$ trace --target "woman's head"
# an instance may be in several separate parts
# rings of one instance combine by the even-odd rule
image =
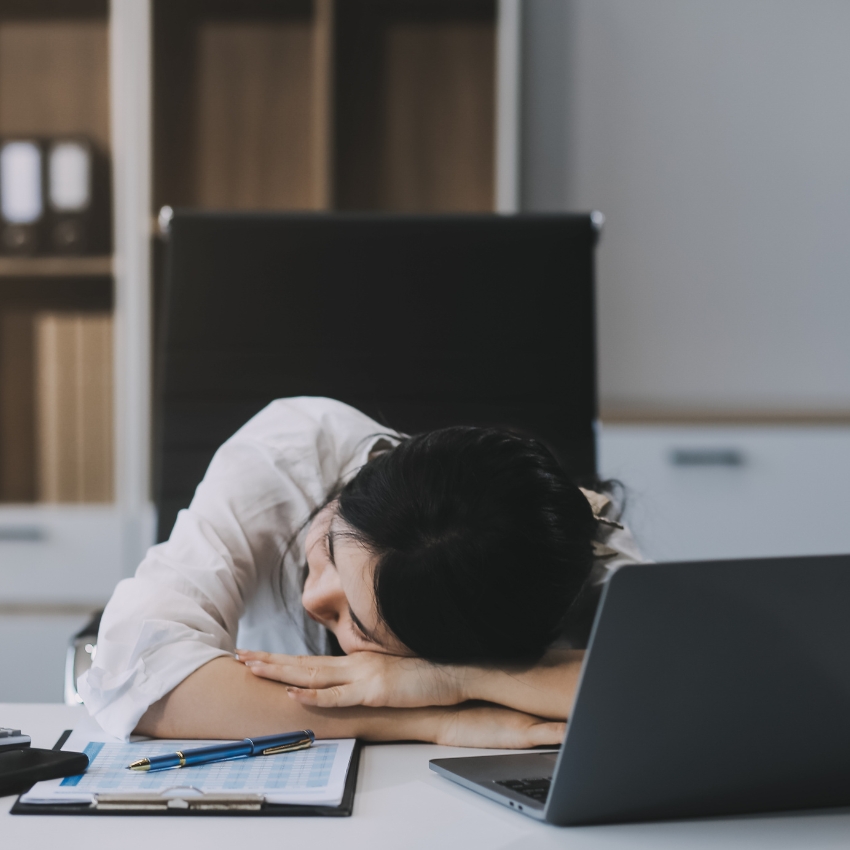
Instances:
[[[413,654],[441,662],[535,661],[555,637],[564,616],[590,574],[595,523],[589,503],[540,441],[496,429],[455,427],[412,437],[366,464],[313,523],[307,541],[309,571],[302,600],[308,612],[334,631],[344,651],[374,649]]]

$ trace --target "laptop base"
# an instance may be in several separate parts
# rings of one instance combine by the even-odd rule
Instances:
[[[555,769],[558,753],[554,751],[489,756],[434,759],[429,762],[430,769],[442,776],[490,799],[538,820],[544,820],[545,803],[502,783],[521,785],[523,780],[551,779]],[[530,786],[535,789],[533,793],[537,794],[538,783],[531,781]]]

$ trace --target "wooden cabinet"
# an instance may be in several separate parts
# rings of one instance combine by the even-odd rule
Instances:
[[[85,135],[109,163],[111,217],[103,232],[111,249],[96,256],[0,257],[0,604],[103,601],[118,578],[133,571],[154,533],[150,488],[152,336],[157,272],[161,250],[153,225],[160,207],[280,210],[486,211],[515,204],[519,0],[0,0],[0,136]]]
[[[102,256],[0,256],[0,502],[62,501],[111,501],[113,492],[111,347],[112,257]],[[0,1],[0,139],[16,139],[84,136],[92,142],[98,163],[110,156],[108,16],[107,0],[64,3],[33,0],[26,2]],[[99,221],[98,245],[110,244],[110,222]],[[53,333],[60,326],[68,332]]]

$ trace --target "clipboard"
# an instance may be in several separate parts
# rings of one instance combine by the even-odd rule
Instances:
[[[100,795],[95,805],[75,803],[47,804],[22,803],[20,795],[10,810],[10,814],[27,815],[161,816],[172,817],[199,816],[254,817],[309,816],[322,817],[350,817],[352,813],[362,744],[358,739],[354,746],[346,777],[342,800],[338,806],[268,803],[262,796],[245,794],[170,795],[166,797],[156,794],[114,795]],[[73,730],[66,730],[54,745],[52,750],[60,750]]]

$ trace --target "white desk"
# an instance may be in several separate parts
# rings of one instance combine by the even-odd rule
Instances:
[[[163,850],[202,847],[206,850],[260,850],[265,847],[290,850],[405,850],[409,848],[440,850],[491,848],[501,850],[550,850],[554,848],[645,848],[649,850],[681,850],[685,848],[770,848],[776,850],[787,848],[846,848],[850,839],[850,812],[743,818],[605,827],[557,828],[535,822],[441,779],[428,769],[429,758],[482,752],[424,745],[370,745],[363,750],[353,816],[349,818],[220,818],[9,816],[14,797],[0,799],[0,848],[28,850]],[[34,746],[50,748],[64,729],[72,727],[85,709],[60,705],[0,704],[0,725],[21,728],[32,736]]]

